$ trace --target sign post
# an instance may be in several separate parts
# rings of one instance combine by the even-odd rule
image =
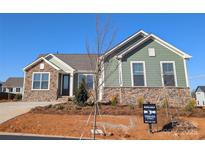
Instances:
[[[156,124],[157,122],[157,113],[156,106],[155,104],[151,104],[149,101],[147,104],[143,104],[143,113],[144,123],[148,124],[149,125],[148,128],[149,126],[148,132],[151,133],[152,133],[152,124]]]

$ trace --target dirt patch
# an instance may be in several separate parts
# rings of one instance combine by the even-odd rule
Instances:
[[[204,119],[205,117],[203,109],[194,109],[193,112],[186,112],[182,109],[176,108],[170,108],[167,110],[163,108],[157,110],[157,124],[153,124],[153,133],[151,134],[148,133],[148,125],[143,123],[142,108],[138,108],[137,106],[120,106],[100,105],[100,112],[102,116],[97,115],[97,128],[101,130],[106,134],[111,134],[108,136],[97,136],[97,138],[102,139],[156,139],[160,140],[167,139],[205,139],[205,126]],[[44,107],[38,107],[32,110],[28,113],[24,115],[19,116],[0,125],[0,131],[7,132],[31,133],[33,134],[56,135],[78,137],[82,136],[88,138],[92,138],[91,130],[93,126],[93,114],[90,118],[90,120],[88,123],[88,118],[93,108],[92,106],[80,107],[74,105],[70,103],[62,103],[64,104],[51,105]]]
[[[149,127],[143,123],[143,119],[142,116],[136,115],[119,116],[115,115],[103,115],[102,117],[98,116],[97,119],[97,128],[103,130],[107,134],[114,134],[111,136],[97,136],[97,138],[102,139],[155,139],[161,139],[159,140],[168,139],[202,139],[205,135],[205,128],[204,119],[200,118],[181,117],[180,119],[184,122],[188,122],[193,125],[197,128],[192,131],[177,131],[173,128],[171,132],[165,131],[160,131],[166,123],[166,120],[162,121],[161,118],[163,117],[159,117],[160,123],[153,125],[153,133],[149,135],[147,128]],[[27,113],[27,114],[19,116],[0,125],[0,131],[9,132],[30,133],[34,134],[55,135],[69,136],[78,137],[82,136],[88,138],[92,137],[91,131],[93,124],[93,117],[92,115],[90,121],[87,126],[88,115],[69,115],[65,114],[61,115],[55,114],[47,114],[31,113]]]

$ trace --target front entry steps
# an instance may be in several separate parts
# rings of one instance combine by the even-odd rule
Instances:
[[[58,102],[65,103],[69,101],[72,101],[74,98],[74,96],[58,96],[57,101]]]

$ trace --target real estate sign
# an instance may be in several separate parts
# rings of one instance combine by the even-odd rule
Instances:
[[[154,124],[157,123],[157,116],[156,105],[154,104],[143,104],[143,111],[144,123],[150,124]]]

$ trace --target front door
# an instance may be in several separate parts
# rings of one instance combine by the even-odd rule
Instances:
[[[62,86],[62,95],[65,96],[69,96],[69,92],[70,82],[70,75],[68,74],[63,74],[62,79],[63,77]]]

